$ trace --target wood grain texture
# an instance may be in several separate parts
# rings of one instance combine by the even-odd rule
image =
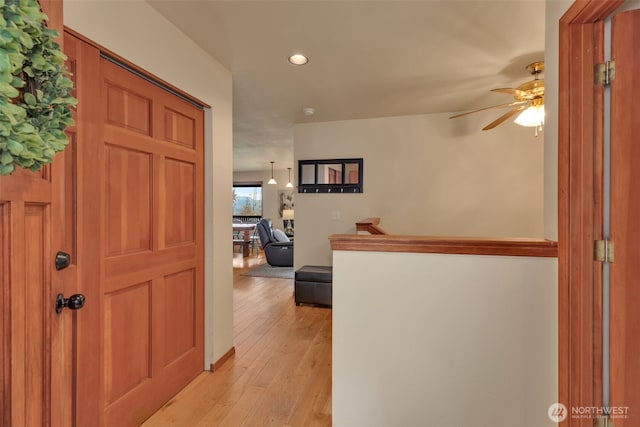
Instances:
[[[172,246],[184,244],[192,244],[195,240],[195,226],[196,214],[195,210],[196,190],[196,168],[194,163],[167,158],[164,167],[164,178],[165,198],[170,203],[165,203],[165,223],[164,237],[166,246]]]
[[[557,242],[539,239],[516,239],[444,237],[392,235],[330,235],[329,239],[333,250],[366,251],[400,252],[456,254],[491,255],[520,256],[557,257]]]
[[[0,313],[0,346],[4,349],[0,353],[0,425],[10,425],[11,420],[10,399],[11,395],[10,390],[10,381],[11,377],[10,364],[8,363],[9,355],[7,350],[10,349],[10,310],[2,310]],[[9,252],[10,244],[10,232],[9,203],[5,201],[0,201],[0,300],[7,301],[9,296],[10,270],[10,262]]]
[[[13,373],[22,368],[25,385],[25,425],[46,425],[49,421],[50,400],[49,393],[50,362],[49,318],[51,314],[49,295],[50,291],[51,273],[49,266],[51,261],[50,232],[51,223],[46,206],[39,204],[25,204],[24,216],[25,236],[25,248],[22,268],[25,272],[25,282],[24,301],[28,302],[24,309],[24,335],[20,338],[24,349],[18,353],[24,354],[24,359],[19,361],[15,358]]]
[[[366,232],[370,234],[379,235],[389,234],[377,225],[380,223],[380,218],[374,217],[372,218],[367,218],[356,222],[356,232]]]
[[[164,277],[164,284],[161,289],[164,293],[164,314],[161,320],[164,324],[164,335],[163,339],[164,347],[162,364],[164,368],[173,363],[196,347],[198,343],[196,320],[198,305],[196,298],[197,291],[195,277],[195,269],[187,269]]]
[[[558,162],[558,242],[559,276],[558,280],[559,400],[568,407],[601,405],[602,364],[601,343],[601,266],[593,261],[593,240],[602,236],[602,227],[600,222],[602,182],[601,170],[602,142],[602,89],[593,84],[593,65],[603,58],[602,20],[620,5],[621,1],[590,0],[575,2],[560,20],[559,35],[559,111]],[[565,427],[592,426],[593,420],[568,418],[561,425]]]
[[[59,382],[54,373],[66,370],[72,354],[65,346],[69,341],[63,341],[67,317],[56,316],[53,307],[54,296],[60,284],[59,275],[53,274],[52,249],[61,245],[62,235],[58,232],[60,213],[63,203],[60,179],[64,175],[58,155],[53,165],[46,166],[37,172],[19,169],[9,176],[0,176],[0,295],[3,305],[0,323],[0,344],[2,348],[0,359],[0,424],[9,426],[30,425],[60,426],[69,424],[67,408],[71,398],[70,390],[64,382]],[[41,2],[42,9],[49,17],[47,25],[51,28],[62,30],[62,2],[45,0]],[[59,353],[54,350],[65,349]]]
[[[221,366],[213,372],[204,372],[142,425],[147,427],[158,426],[323,426],[331,426],[331,309],[312,307],[296,307],[292,297],[293,280],[240,276],[242,271],[264,261],[264,255],[260,250],[258,255],[243,258],[241,254],[234,254],[234,307],[234,335],[235,353]]]
[[[130,88],[130,84],[127,84],[127,88],[122,87],[111,82],[107,82],[106,87],[107,109],[107,121],[111,124],[141,133],[141,134],[151,136],[151,116],[152,100],[145,96],[138,93]],[[134,79],[134,75],[130,75],[130,80]]]
[[[637,282],[640,277],[640,217],[640,146],[637,141],[640,130],[640,105],[635,94],[640,88],[639,72],[640,68],[640,55],[637,48],[640,44],[640,9],[615,14],[612,21],[612,56],[616,62],[616,74],[611,86],[611,238],[615,246],[615,258],[611,266],[611,301],[610,353],[611,367],[611,406],[629,407],[629,418],[615,420],[615,427],[630,427],[640,425],[640,309],[640,287]]]
[[[211,364],[210,370],[213,372],[219,369],[230,359],[235,356],[235,346],[233,346],[221,357],[218,360]]]
[[[105,163],[104,171],[105,177],[105,206],[106,234],[107,239],[105,251],[107,256],[116,256],[151,250],[152,238],[151,233],[152,223],[151,219],[152,209],[152,157],[151,153],[145,153],[105,143],[104,147]]]
[[[105,336],[104,379],[106,390],[104,405],[105,425],[136,425],[158,408],[199,373],[203,371],[203,232],[202,206],[203,192],[202,164],[203,148],[203,111],[101,58],[102,94],[112,94],[116,86],[118,96],[103,96],[103,130],[111,129],[94,149],[105,153],[104,169],[106,202],[104,230],[108,252],[103,262],[104,270],[100,303],[104,303],[102,324]],[[166,109],[178,111],[192,121],[193,126],[166,126]],[[185,148],[168,142],[164,132],[171,128],[173,140],[193,140],[193,148]],[[110,258],[115,258],[119,268],[109,268]],[[177,150],[181,151],[179,161],[171,156]],[[184,253],[185,258],[169,256],[175,252]],[[109,135],[118,135],[118,139],[110,140]],[[136,296],[127,297],[135,289]]]
[[[171,142],[183,145],[189,148],[195,149],[196,143],[196,123],[190,116],[166,107],[164,120],[165,124],[165,140]]]
[[[101,57],[97,48],[66,33],[76,72],[78,104],[76,133],[78,162],[77,181],[79,279],[88,304],[78,315],[79,323],[77,342],[77,425],[138,425],[203,370],[203,291],[203,166],[204,116],[203,111]],[[170,140],[191,141],[192,148],[166,140],[166,130],[171,131]],[[182,115],[177,125],[174,117],[164,113],[169,109]]]
[[[77,284],[73,292],[82,293],[86,298],[86,306],[74,316],[76,322],[75,337],[76,354],[74,367],[77,378],[73,385],[75,394],[74,413],[76,425],[101,425],[103,421],[102,403],[105,395],[104,388],[99,386],[104,376],[103,368],[104,336],[88,326],[101,322],[103,315],[102,306],[96,302],[100,300],[100,277],[104,275],[103,261],[104,253],[96,244],[104,240],[104,229],[96,224],[103,219],[104,194],[103,153],[84,141],[101,141],[102,133],[96,118],[100,113],[101,105],[97,102],[83,102],[82,97],[95,101],[101,99],[100,85],[95,84],[100,73],[99,66],[99,51],[74,39],[65,33],[65,43],[67,54],[75,66],[76,96],[80,100],[75,113],[76,125],[74,129],[78,143],[76,147],[76,211]],[[85,202],[87,193],[95,199],[90,202]]]

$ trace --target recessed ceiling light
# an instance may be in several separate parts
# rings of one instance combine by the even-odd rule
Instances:
[[[313,116],[315,113],[315,109],[310,107],[305,107],[307,108],[303,108],[303,112],[305,116]]]
[[[298,65],[303,65],[307,63],[308,59],[305,55],[297,53],[292,55],[288,58],[288,60],[291,64]]]

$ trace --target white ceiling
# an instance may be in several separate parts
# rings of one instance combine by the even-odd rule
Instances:
[[[509,95],[490,93],[491,88],[516,86],[530,78],[524,66],[544,57],[544,1],[511,0],[507,1],[458,1],[297,0],[281,1],[148,0],[151,5],[233,73],[233,150],[235,171],[266,170],[273,159],[277,170],[293,166],[293,124],[303,123],[403,115],[461,111],[511,101]],[[296,67],[288,63],[287,57],[294,52],[302,52],[310,58],[308,65]],[[500,111],[484,112],[487,124],[500,115]],[[303,107],[313,107],[317,111],[313,117],[304,117]]]

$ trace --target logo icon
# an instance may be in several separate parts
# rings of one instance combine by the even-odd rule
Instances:
[[[557,423],[564,421],[568,415],[568,411],[566,406],[561,403],[554,403],[549,406],[547,413],[550,420]]]

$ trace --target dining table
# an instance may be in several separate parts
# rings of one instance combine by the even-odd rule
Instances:
[[[249,250],[251,243],[251,233],[256,229],[256,224],[250,223],[233,223],[233,243],[234,247],[239,244],[242,248],[243,257],[247,257],[249,254]]]

